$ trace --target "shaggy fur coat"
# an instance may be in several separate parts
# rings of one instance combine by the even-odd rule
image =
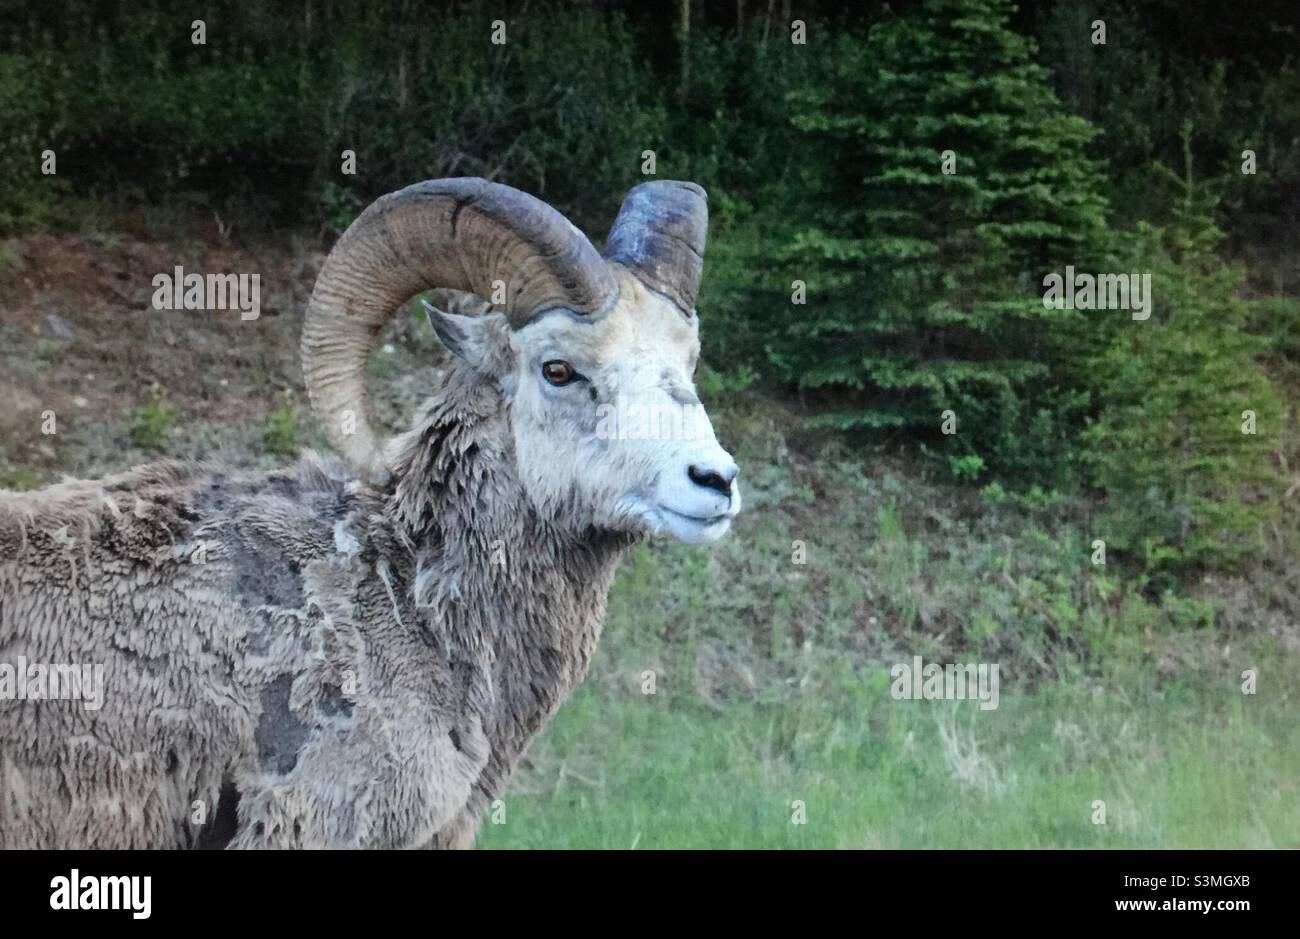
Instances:
[[[583,676],[599,635],[611,576],[631,537],[592,531],[578,533],[529,509],[517,477],[507,403],[500,389],[456,367],[400,447],[392,484],[382,491],[363,486],[336,460],[307,454],[292,471],[241,475],[210,466],[157,463],[97,481],[68,481],[37,493],[0,494],[0,661],[104,665],[103,703],[97,711],[68,700],[0,700],[0,848],[287,847],[464,847],[472,844],[482,812],[501,795],[525,747]]]

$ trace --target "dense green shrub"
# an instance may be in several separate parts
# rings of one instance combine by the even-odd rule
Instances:
[[[1150,575],[1166,576],[1198,568],[1231,565],[1259,553],[1265,521],[1278,515],[1280,493],[1274,455],[1281,450],[1286,408],[1258,363],[1273,350],[1270,339],[1248,331],[1251,308],[1240,299],[1243,270],[1223,263],[1219,255],[1223,234],[1213,222],[1210,204],[1196,184],[1186,177],[1172,223],[1159,228],[1141,222],[1129,242],[1125,268],[1150,273],[1154,308],[1149,321],[1116,320],[1086,364],[1101,410],[1084,435],[1092,477],[1108,498],[1096,534]]]

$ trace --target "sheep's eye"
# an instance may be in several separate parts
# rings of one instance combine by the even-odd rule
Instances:
[[[553,386],[566,386],[579,376],[572,366],[567,362],[560,360],[550,360],[542,364],[543,377]]]

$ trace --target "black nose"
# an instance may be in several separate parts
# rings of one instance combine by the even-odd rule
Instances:
[[[697,485],[715,490],[729,498],[731,494],[731,481],[736,477],[737,469],[731,469],[726,476],[712,469],[702,468],[691,464],[688,468],[688,477]]]

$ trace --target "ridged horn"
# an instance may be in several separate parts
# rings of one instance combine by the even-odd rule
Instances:
[[[367,362],[385,324],[414,294],[441,286],[492,298],[496,281],[504,285],[504,313],[516,329],[547,308],[565,307],[581,315],[599,314],[616,300],[617,285],[613,274],[584,235],[551,206],[517,189],[475,178],[428,180],[379,198],[360,215],[337,242],[322,267],[305,315],[301,346],[305,382],[310,400],[336,450],[368,481],[383,483],[389,478],[384,442],[376,436],[364,380]]]
[[[687,314],[694,311],[701,278],[708,222],[707,193],[697,184],[681,181],[655,181],[636,186],[626,198],[607,240],[604,257],[627,267],[647,286],[665,296]]]

